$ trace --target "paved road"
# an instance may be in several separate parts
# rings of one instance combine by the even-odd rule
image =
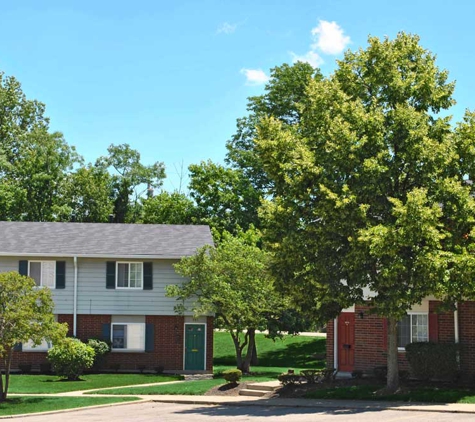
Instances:
[[[241,422],[245,421],[268,422],[304,422],[308,421],[317,422],[384,422],[407,421],[411,422],[424,421],[438,422],[475,421],[475,414],[464,414],[383,410],[370,411],[364,410],[311,408],[244,406],[198,405],[148,402],[146,403],[125,405],[96,409],[82,410],[54,415],[32,416],[25,418],[15,418],[14,421],[37,422],[101,422],[105,421],[122,422],[128,421],[139,422],[200,422],[204,421],[225,422]]]

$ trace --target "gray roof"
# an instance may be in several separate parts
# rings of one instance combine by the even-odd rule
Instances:
[[[209,227],[202,225],[176,225],[89,223],[24,222],[0,222],[0,255],[50,256],[121,257],[179,258],[185,256],[193,255],[198,247],[214,244]]]

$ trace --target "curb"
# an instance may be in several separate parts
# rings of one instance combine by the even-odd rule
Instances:
[[[5,419],[21,418],[30,417],[68,413],[74,412],[85,409],[89,410],[92,409],[107,408],[107,407],[127,405],[148,402],[153,400],[144,399],[140,397],[137,397],[137,400],[133,401],[121,402],[115,403],[111,403],[99,405],[85,406],[65,409],[31,413],[24,414],[20,414],[8,415],[0,416],[0,420]],[[128,395],[124,397],[129,397]]]

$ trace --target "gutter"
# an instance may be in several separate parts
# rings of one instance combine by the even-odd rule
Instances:
[[[74,282],[73,313],[73,336],[76,337],[77,333],[77,291],[78,273],[77,256],[73,256],[74,268]]]
[[[455,305],[454,316],[454,341],[457,345],[459,342],[459,326],[458,307],[458,301]]]
[[[114,254],[79,254],[63,253],[59,252],[55,253],[20,253],[4,252],[0,252],[0,257],[46,257],[83,258],[93,258],[102,259],[106,258],[117,259],[123,259],[127,258],[134,259],[160,259],[179,260],[185,256],[192,256],[194,253],[179,255],[172,255],[174,256],[166,255],[132,255],[124,254],[120,255]]]

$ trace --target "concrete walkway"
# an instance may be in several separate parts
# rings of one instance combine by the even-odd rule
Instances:
[[[94,394],[93,397],[112,397],[116,396],[121,397],[129,396],[138,397],[142,399],[136,403],[147,401],[168,403],[191,404],[241,406],[266,406],[320,408],[343,409],[373,410],[392,410],[433,412],[456,413],[471,413],[475,414],[475,404],[434,404],[395,402],[372,401],[342,400],[310,399],[292,398],[268,398],[241,396],[203,396],[181,395],[130,395]],[[50,394],[10,394],[10,396],[38,396],[79,397],[96,390],[86,390],[73,392]],[[140,386],[160,385],[180,383],[185,381],[171,381],[173,382],[145,384]],[[278,381],[273,381],[261,383],[267,385],[279,385]],[[137,384],[132,386],[114,387],[113,388],[139,387]]]

